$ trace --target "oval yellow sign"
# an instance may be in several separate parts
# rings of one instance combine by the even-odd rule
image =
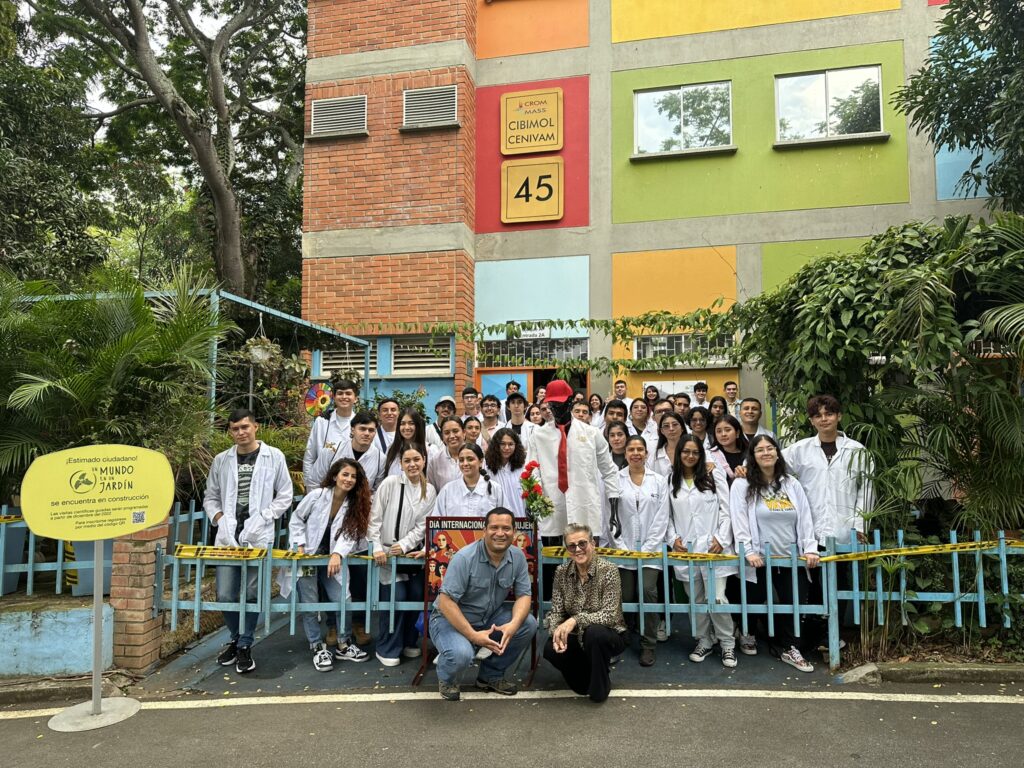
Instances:
[[[109,539],[143,530],[164,521],[173,503],[174,491],[173,473],[166,457],[157,451],[126,445],[97,445],[66,450],[45,455],[34,460],[24,478],[21,491],[22,511],[26,523],[34,535],[57,539],[88,541]]]

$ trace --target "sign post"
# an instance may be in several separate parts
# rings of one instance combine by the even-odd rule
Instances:
[[[93,568],[94,596],[92,687],[92,701],[70,707],[51,718],[48,725],[54,731],[75,732],[105,727],[129,718],[141,708],[140,701],[125,697],[102,699],[103,643],[104,541],[144,530],[166,520],[173,502],[174,486],[173,474],[166,457],[156,451],[125,445],[99,445],[66,450],[41,456],[32,463],[22,483],[22,511],[26,524],[36,536],[94,542]]]

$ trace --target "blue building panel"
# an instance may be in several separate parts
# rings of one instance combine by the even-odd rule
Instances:
[[[574,319],[590,317],[589,298],[590,283],[589,268],[589,256],[580,256],[502,260],[498,261],[477,261],[475,267],[475,319],[477,323],[490,325],[512,321]],[[586,331],[560,331],[556,334],[561,337],[586,337]],[[488,340],[505,338],[500,334],[488,335]]]

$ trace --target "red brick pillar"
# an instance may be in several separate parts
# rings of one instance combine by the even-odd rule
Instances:
[[[114,541],[110,594],[110,603],[114,611],[113,657],[115,666],[138,672],[146,671],[159,661],[163,627],[163,616],[153,617],[154,592],[157,564],[156,546],[167,539],[169,527],[167,522]]]

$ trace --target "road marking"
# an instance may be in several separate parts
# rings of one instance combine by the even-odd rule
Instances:
[[[1024,697],[1005,695],[949,695],[843,691],[815,691],[740,689],[729,690],[721,689],[625,689],[612,692],[611,699],[742,699],[821,700],[844,702],[904,703],[961,705],[966,704],[1024,704]],[[158,711],[207,709],[267,705],[385,703],[411,701],[440,701],[435,691],[403,691],[394,693],[312,694],[289,696],[263,696],[208,698],[187,698],[168,700],[142,701],[142,711]],[[0,721],[51,717],[65,708],[0,711]],[[539,700],[579,698],[569,690],[542,691],[526,690],[519,693],[515,700]],[[508,697],[492,693],[467,692],[463,694],[464,701],[498,700],[509,701]]]

